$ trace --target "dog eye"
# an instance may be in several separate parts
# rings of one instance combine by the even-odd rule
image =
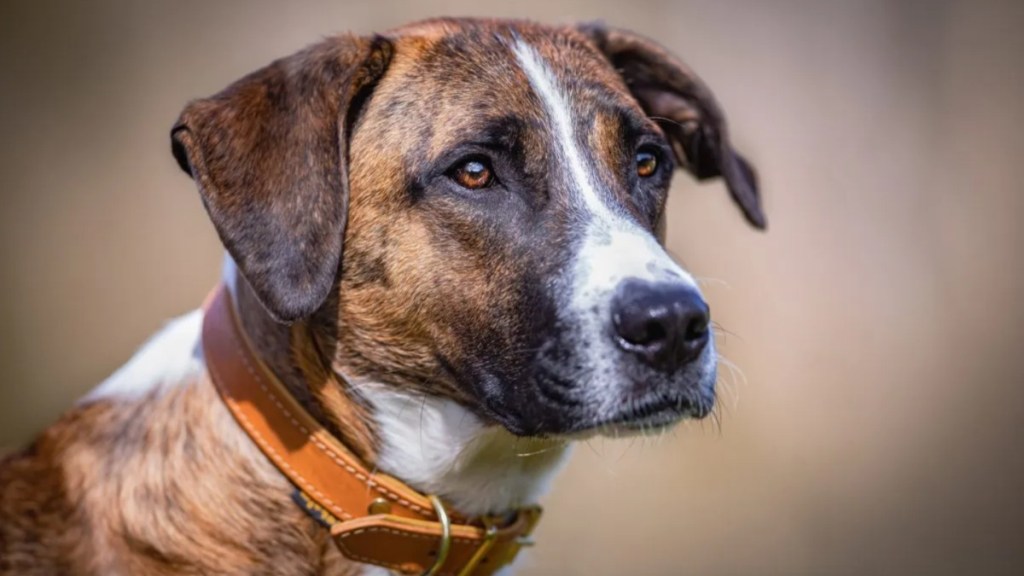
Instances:
[[[449,173],[449,177],[462,187],[471,190],[477,190],[489,187],[494,181],[493,171],[486,159],[474,158],[462,162],[456,165]]]
[[[658,154],[652,147],[646,146],[640,148],[636,155],[636,165],[637,175],[642,178],[647,178],[655,174],[658,168]]]

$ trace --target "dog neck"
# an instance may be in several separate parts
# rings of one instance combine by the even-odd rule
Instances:
[[[535,505],[567,458],[568,448],[564,441],[515,437],[500,426],[486,424],[461,404],[449,399],[407,390],[351,374],[331,358],[327,344],[338,340],[332,323],[315,318],[288,326],[276,322],[266,311],[227,257],[223,277],[236,303],[241,324],[255,352],[278,377],[297,401],[317,420],[366,463],[367,467],[394,476],[421,492],[440,496],[466,516],[500,513],[520,506]]]

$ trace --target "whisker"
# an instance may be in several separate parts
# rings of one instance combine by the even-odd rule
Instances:
[[[725,373],[719,372],[716,382],[716,390],[719,390],[718,398],[719,402],[716,402],[716,406],[721,405],[721,400],[726,400],[730,403],[729,408],[735,410],[738,405],[739,395],[736,386],[735,379],[735,375],[730,372],[727,378]]]
[[[618,464],[625,456],[633,446],[635,443],[636,438],[634,437],[630,439],[630,440],[626,448],[618,457],[615,461],[615,464]]]
[[[742,342],[744,341],[743,337],[740,335],[727,329],[718,322],[713,320],[712,319],[711,325],[715,332],[720,334],[729,336],[734,338]]]
[[[515,456],[520,457],[528,457],[537,455],[541,454],[565,447],[565,443],[559,442],[552,442],[551,445],[541,449],[529,452],[520,452],[516,451]]]
[[[698,284],[698,285],[705,286],[709,286],[713,285],[717,286],[721,286],[732,291],[733,287],[726,280],[717,278],[698,276],[693,277]]]
[[[733,378],[733,385],[740,385],[745,387],[749,384],[745,374],[739,366],[729,360],[720,353],[717,356],[718,362],[728,370]],[[738,402],[738,392],[736,395],[736,399]]]
[[[722,424],[720,416],[719,408],[716,404],[709,415],[710,415],[715,426],[718,436],[721,437],[722,435]]]

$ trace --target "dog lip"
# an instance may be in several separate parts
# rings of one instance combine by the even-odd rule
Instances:
[[[602,419],[580,427],[576,432],[585,432],[596,429],[620,427],[629,430],[651,430],[661,428],[666,428],[686,418],[702,419],[710,413],[714,402],[687,396],[678,396],[658,397],[643,401],[609,418]]]
[[[641,423],[648,420],[659,420],[669,417],[675,420],[688,416],[699,418],[706,416],[708,409],[704,407],[702,402],[695,402],[688,396],[668,397],[658,398],[632,406],[607,422],[609,424],[622,424]]]

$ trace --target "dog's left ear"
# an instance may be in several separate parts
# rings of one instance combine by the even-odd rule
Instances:
[[[180,166],[194,178],[205,206],[224,245],[262,304],[277,319],[287,323],[310,315],[320,307],[334,285],[340,264],[348,204],[347,143],[352,122],[367,89],[383,75],[393,51],[387,39],[344,36],[327,40],[248,75],[215,96],[189,103],[172,130],[172,150]]]
[[[671,141],[678,162],[699,180],[722,176],[734,201],[738,204],[749,223],[762,230],[767,225],[758,188],[756,173],[751,165],[731,147],[724,116],[709,89],[688,67],[655,42],[631,32],[607,27],[600,23],[587,23],[578,27],[606,57],[623,78],[631,92],[648,115],[659,124]]]

